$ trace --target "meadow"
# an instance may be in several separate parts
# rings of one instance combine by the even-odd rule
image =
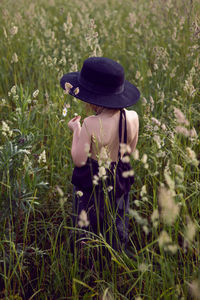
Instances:
[[[200,299],[200,160],[200,4],[198,0],[81,0],[17,0],[0,0],[0,190],[0,299],[100,299],[104,300],[119,299]],[[132,109],[137,111],[140,121],[140,131],[137,149],[130,158],[135,175],[135,181],[130,194],[130,219],[128,252],[118,252],[108,245],[102,235],[92,236],[82,249],[76,248],[74,256],[70,245],[70,236],[72,231],[80,230],[71,228],[71,211],[73,200],[73,188],[71,182],[73,166],[70,151],[72,135],[66,124],[76,114],[82,114],[82,119],[88,114],[83,103],[63,93],[58,82],[64,73],[80,70],[83,62],[88,56],[105,56],[120,62],[125,70],[126,78],[141,90],[141,99]],[[67,115],[63,114],[63,108],[67,108]],[[107,256],[102,249],[107,249]]]

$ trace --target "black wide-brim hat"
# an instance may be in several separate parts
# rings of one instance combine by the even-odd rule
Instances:
[[[74,72],[68,73],[63,76],[60,81],[61,86],[64,90],[67,89],[68,93],[73,96],[85,102],[99,106],[110,108],[123,108],[131,106],[137,102],[140,97],[140,93],[138,89],[132,84],[125,79],[123,67],[118,63],[111,59],[103,57],[90,57],[84,61],[82,68],[80,72]]]

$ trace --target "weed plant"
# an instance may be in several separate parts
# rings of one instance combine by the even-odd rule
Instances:
[[[92,1],[86,0],[33,0],[1,0],[0,5],[0,172],[0,299],[180,299],[200,299],[200,240],[199,236],[200,200],[199,162],[200,156],[199,130],[200,126],[200,4],[198,0],[159,0],[155,1],[111,0]],[[126,78],[141,90],[141,100],[134,108],[140,117],[140,131],[137,149],[131,157],[131,161],[135,175],[135,181],[130,194],[130,214],[129,243],[127,252],[114,250],[101,235],[90,235],[86,242],[83,237],[78,245],[71,246],[71,236],[86,229],[72,228],[71,209],[73,202],[73,188],[71,182],[73,165],[70,153],[71,137],[67,123],[76,113],[84,117],[88,114],[83,103],[64,94],[59,85],[59,80],[64,73],[79,70],[84,60],[90,56],[106,56],[118,61],[124,66]]]

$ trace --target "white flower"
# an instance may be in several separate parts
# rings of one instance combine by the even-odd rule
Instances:
[[[139,160],[139,150],[137,149],[136,148],[132,155],[134,159],[135,160]]]
[[[15,95],[16,93],[16,86],[14,85],[11,89],[11,91],[10,89],[11,94]]]
[[[11,63],[17,63],[18,61],[18,57],[16,53],[15,52],[12,56]]]
[[[40,155],[38,159],[38,162],[41,163],[46,163],[46,152],[44,149],[43,151]]]
[[[164,222],[170,225],[172,225],[176,219],[179,213],[180,208],[178,204],[174,202],[174,195],[172,190],[171,189],[167,189],[165,186],[161,186],[159,190],[158,199],[161,211],[161,216]]]
[[[113,186],[108,186],[107,189],[108,192],[111,192],[113,190]]]
[[[33,93],[33,98],[36,98],[38,96],[39,92],[38,88],[37,91],[36,89]]]
[[[74,91],[73,91],[76,96],[80,91],[78,86],[77,89],[76,87]]]
[[[83,192],[79,190],[79,191],[76,192],[76,195],[80,197],[84,196],[83,195]]]
[[[67,108],[65,107],[64,106],[62,114],[64,118],[65,116],[66,118],[67,112]]]
[[[13,132],[5,121],[2,121],[2,134],[5,136],[9,135],[7,136],[11,137],[13,133]]]
[[[103,166],[99,167],[99,169],[98,176],[101,177],[105,176],[106,174],[106,170],[104,166]]]
[[[84,210],[82,210],[79,216],[79,220],[78,223],[79,227],[82,227],[80,228],[84,227],[88,227],[90,223],[87,218],[87,212]]]
[[[98,185],[99,177],[96,175],[94,175],[93,179],[93,183],[94,185]]]
[[[148,163],[147,162],[147,157],[148,159],[147,154],[143,154],[142,159],[141,157],[141,162],[144,164]]]
[[[129,163],[130,162],[130,158],[127,154],[126,156],[122,157],[122,159],[121,159],[123,163]]]
[[[70,91],[71,88],[72,90],[73,86],[68,82],[66,82],[65,85],[65,92],[67,95]]]
[[[16,35],[18,31],[18,27],[17,26],[13,26],[10,30],[10,32],[12,36]]]

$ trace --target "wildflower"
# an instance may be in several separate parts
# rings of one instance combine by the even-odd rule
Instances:
[[[102,167],[99,167],[99,170],[98,175],[100,178],[106,175],[106,170],[104,166],[100,166]]]
[[[81,227],[87,227],[89,226],[89,222],[87,218],[87,212],[84,210],[82,210],[79,216],[79,220],[78,223],[79,227],[83,228]]]
[[[16,35],[18,31],[18,27],[17,26],[13,26],[10,30],[10,32],[12,36]]]
[[[113,190],[113,186],[108,186],[107,189],[108,192],[111,192]]]
[[[148,265],[144,263],[140,263],[142,264],[138,265],[138,269],[140,272],[144,272],[148,270]]]
[[[79,190],[79,191],[76,192],[76,195],[80,197],[84,196],[83,195],[83,192]]]
[[[127,154],[126,156],[122,157],[122,159],[121,159],[123,163],[129,163],[130,162],[130,158]]]
[[[166,125],[164,124],[161,125],[162,130],[166,131]]]
[[[175,107],[174,108],[174,114],[178,123],[181,124],[183,124],[187,126],[189,125],[189,122],[186,118],[184,114],[183,114],[181,110]]]
[[[67,107],[66,106],[63,108],[63,112],[62,113],[63,117],[66,117],[67,113]]]
[[[192,283],[189,284],[189,287],[192,295],[195,299],[199,300],[200,298],[200,281],[196,279],[197,280],[193,280]]]
[[[11,91],[10,89],[11,94],[15,95],[16,93],[16,86],[14,85],[11,89]]]
[[[11,63],[17,63],[18,61],[18,57],[16,53],[15,52],[12,56]]]
[[[184,235],[186,242],[191,243],[193,241],[196,234],[196,228],[197,230],[196,226],[188,216],[187,221],[187,225],[185,229],[185,235]]]
[[[158,209],[155,209],[152,214],[151,216],[151,220],[153,224],[154,225],[152,226],[156,228],[158,225],[159,218],[159,214]]]
[[[96,175],[94,175],[93,179],[93,183],[94,185],[98,185],[99,177]]]
[[[78,116],[78,114],[76,113],[74,113],[74,117]]]
[[[78,86],[76,89],[75,87],[74,94],[77,95],[80,91]]]
[[[128,170],[130,171],[125,171],[122,173],[122,177],[126,178],[134,176],[134,171],[132,170]]]
[[[13,133],[13,132],[5,121],[2,121],[2,134],[5,136],[9,135],[7,136],[11,137]]]
[[[199,162],[196,157],[196,153],[189,147],[186,148],[187,155],[189,159],[190,160],[188,161],[196,167],[198,167],[199,163]]]
[[[131,153],[131,150],[130,146],[124,143],[120,143],[120,152],[122,155],[122,156],[126,153]]]
[[[139,71],[136,71],[136,73],[135,77],[137,80],[141,78],[141,75]]]
[[[158,240],[159,245],[161,248],[165,246],[167,244],[172,242],[171,238],[170,237],[167,232],[163,230],[160,234]]]
[[[147,73],[147,77],[152,77],[152,73],[150,69],[148,69]]]
[[[177,217],[180,209],[178,204],[176,204],[173,197],[173,193],[171,189],[167,189],[165,186],[161,186],[159,190],[158,199],[159,204],[161,211],[161,216],[164,222],[171,225],[172,224],[173,224]]]
[[[148,156],[147,158],[147,154],[143,154],[141,161],[143,164],[146,164],[147,160]]]
[[[38,162],[41,163],[46,163],[46,152],[44,149],[43,151],[40,155],[38,159]]]
[[[38,88],[37,91],[36,89],[33,93],[33,98],[36,98],[38,96],[39,92]]]
[[[189,137],[190,133],[188,129],[182,126],[176,126],[175,130],[177,134],[181,134],[186,137]]]
[[[145,97],[143,97],[142,102],[143,105],[146,105],[147,103],[147,101]]]
[[[143,185],[141,190],[140,195],[142,197],[147,194],[146,185]]]
[[[65,85],[65,92],[67,95],[70,91],[72,87],[73,89],[73,86],[68,82],[66,82]]]
[[[156,143],[158,148],[160,149],[161,147],[161,140],[159,135],[155,135],[154,134],[153,139]]]
[[[139,150],[137,149],[136,148],[132,155],[135,160],[139,160]]]
[[[159,126],[161,125],[160,121],[153,117],[151,119],[152,122]]]
[[[156,64],[154,64],[154,70],[158,70],[158,65]]]

